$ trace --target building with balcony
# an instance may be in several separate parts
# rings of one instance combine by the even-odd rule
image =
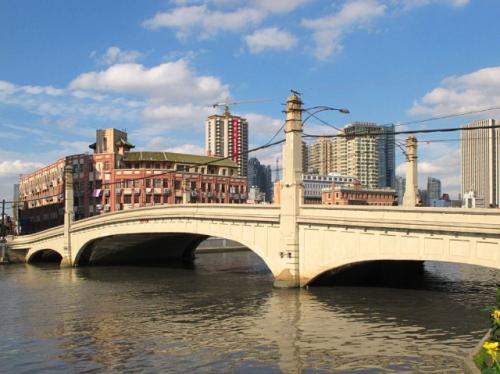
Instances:
[[[374,189],[362,188],[360,181],[356,181],[352,184],[348,185],[332,185],[331,187],[323,189],[322,194],[322,205],[360,205],[383,206],[390,206],[397,205],[397,197],[394,189],[386,188],[381,189],[381,188]]]
[[[128,142],[126,132],[113,129],[97,130],[95,143],[89,146],[95,153],[73,155],[64,157],[52,164],[21,177],[19,185],[19,215],[20,231],[24,233],[37,231],[63,223],[64,211],[64,168],[69,165],[73,169],[75,220],[98,214],[147,206],[183,203],[187,194],[190,203],[244,203],[247,198],[247,182],[245,177],[238,176],[236,163],[228,159],[170,152],[132,151],[134,146]]]

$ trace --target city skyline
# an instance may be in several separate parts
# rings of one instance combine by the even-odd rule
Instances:
[[[234,106],[232,112],[249,120],[249,148],[265,143],[283,123],[281,104],[290,87],[301,91],[306,105],[326,105],[349,108],[352,114],[347,116],[326,113],[320,117],[336,126],[355,121],[368,121],[380,124],[411,121],[425,117],[481,109],[498,105],[500,94],[498,58],[493,26],[498,12],[493,1],[456,0],[442,1],[392,1],[363,0],[341,1],[172,1],[165,3],[147,2],[139,7],[133,2],[121,2],[119,7],[94,1],[76,4],[57,1],[42,5],[34,1],[0,4],[0,19],[3,57],[0,62],[0,140],[0,196],[9,198],[19,174],[30,172],[63,156],[87,151],[88,141],[97,128],[126,128],[136,141],[137,149],[153,149],[203,154],[203,125],[207,116],[218,112],[210,106],[228,97],[239,99],[271,99],[264,102]],[[423,144],[419,144],[420,186],[430,174],[442,180],[444,190],[456,195],[460,187],[460,148],[458,142]],[[308,132],[332,134],[333,130],[312,117],[305,126]],[[281,150],[277,148],[250,155],[271,166]],[[470,122],[470,117],[424,125],[430,127],[450,124],[457,126]],[[404,175],[404,159],[397,153],[398,175]],[[495,117],[495,113],[486,113],[484,117]]]

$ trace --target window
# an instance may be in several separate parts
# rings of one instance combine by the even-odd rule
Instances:
[[[162,184],[162,180],[160,179],[154,179],[154,188],[161,188]],[[166,182],[166,180],[163,181]]]

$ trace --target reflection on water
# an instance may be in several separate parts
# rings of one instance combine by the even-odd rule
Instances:
[[[316,287],[300,290],[281,290],[272,288],[272,278],[262,263],[250,252],[199,255],[195,269],[128,267],[93,267],[61,270],[57,267],[14,266],[0,267],[0,353],[1,371],[12,372],[178,372],[352,373],[414,372],[459,373],[464,352],[472,348],[487,328],[488,318],[480,309],[494,301],[494,287],[500,272],[477,267],[427,262],[416,287],[409,289],[357,286]]]

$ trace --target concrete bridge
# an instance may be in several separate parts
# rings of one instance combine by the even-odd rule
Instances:
[[[284,153],[284,174],[281,193],[281,205],[233,205],[195,204],[151,207],[111,213],[72,222],[72,179],[69,170],[66,176],[66,210],[65,225],[34,234],[13,238],[8,244],[11,254],[21,255],[28,262],[50,253],[59,254],[63,265],[78,266],[96,263],[109,263],[117,260],[136,263],[176,259],[191,260],[197,245],[211,235],[236,241],[252,250],[266,263],[275,278],[275,285],[279,287],[305,286],[324,273],[358,263],[383,260],[438,261],[472,264],[500,269],[500,212],[489,209],[418,208],[361,206],[322,206],[302,205],[303,187],[302,183],[301,156],[302,111],[300,98],[294,94],[288,98]]]

